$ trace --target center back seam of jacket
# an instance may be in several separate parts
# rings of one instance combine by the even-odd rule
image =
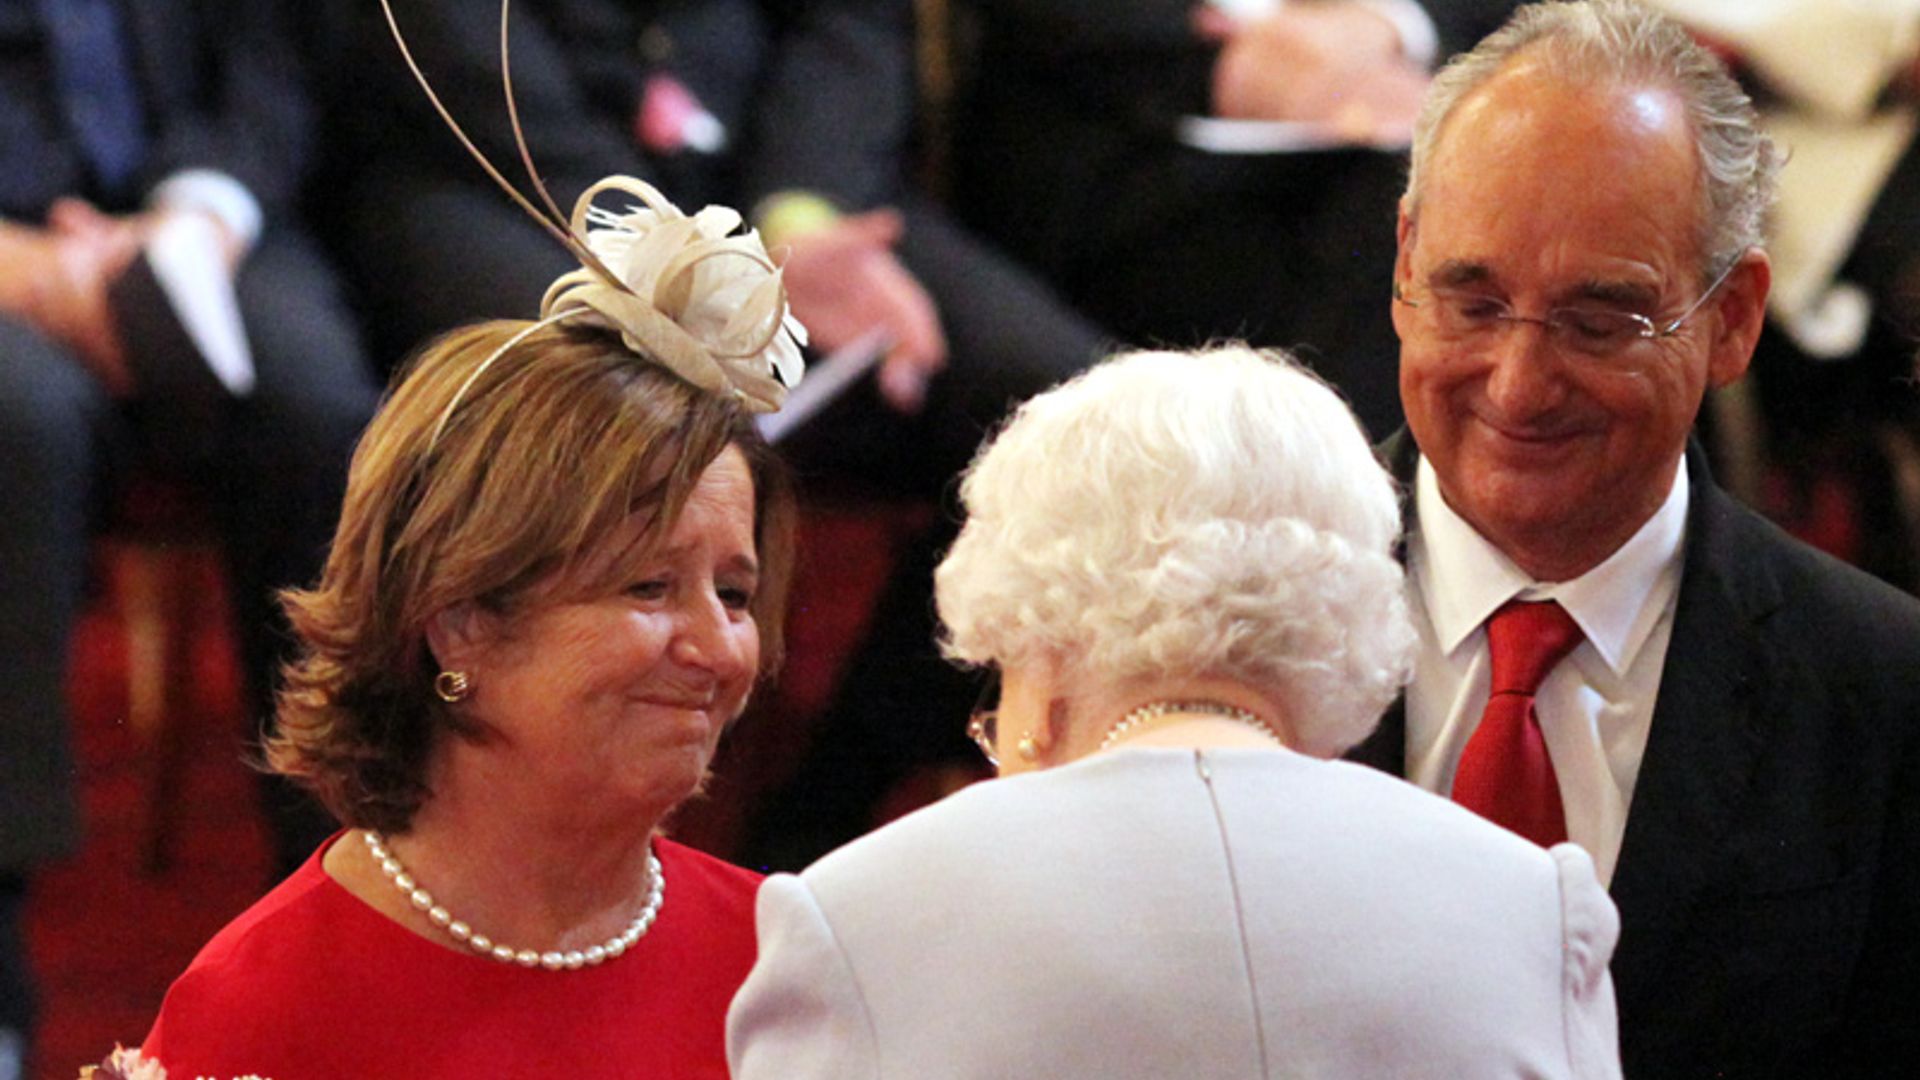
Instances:
[[[1197,774],[1205,786],[1221,844],[1233,906],[1235,921],[1248,988],[1262,1078],[1271,1076],[1261,1000],[1247,932],[1246,918],[1226,823],[1222,814],[1210,767],[1202,750],[1194,749],[1194,761]]]

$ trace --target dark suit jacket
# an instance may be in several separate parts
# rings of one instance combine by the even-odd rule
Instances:
[[[1920,602],[1788,537],[1715,487],[1697,445],[1687,454],[1691,493],[1681,589],[1655,713],[1611,890],[1624,926],[1613,962],[1625,1071],[1629,1077],[1905,1075],[1920,1061],[1920,649]],[[1404,767],[1404,714],[1398,705],[1352,757],[1399,775]],[[1403,432],[1383,449],[1395,474],[1410,483],[1418,450]]]
[[[123,26],[132,47],[131,60],[151,138],[148,157],[131,197],[137,200],[151,184],[178,170],[194,167],[214,168],[236,177],[272,214],[293,200],[310,153],[310,102],[303,90],[281,3],[225,0],[140,0],[121,4]],[[54,95],[54,84],[39,46],[38,14],[33,0],[0,0],[0,214],[37,220],[57,196],[92,193]]]

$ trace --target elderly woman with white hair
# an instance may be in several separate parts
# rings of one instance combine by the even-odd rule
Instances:
[[[1332,758],[1365,736],[1406,679],[1413,638],[1402,594],[1396,496],[1348,410],[1327,387],[1283,356],[1234,347],[1193,354],[1126,354],[1027,404],[976,460],[961,489],[969,520],[936,579],[952,656],[1002,673],[997,715],[977,713],[972,730],[1003,773],[842,848],[798,875],[770,878],[758,897],[759,960],[729,1014],[728,1054],[736,1080],[896,1077],[1582,1077],[1619,1075],[1608,964],[1619,924],[1585,853],[1571,844],[1544,850],[1414,786]]]

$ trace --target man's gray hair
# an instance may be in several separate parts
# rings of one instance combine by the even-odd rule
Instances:
[[[1523,53],[1547,66],[1554,74],[1581,85],[1646,84],[1667,89],[1683,101],[1704,177],[1697,214],[1702,279],[1710,279],[1750,247],[1762,244],[1774,201],[1781,155],[1762,129],[1752,101],[1713,54],[1699,45],[1679,23],[1629,0],[1536,3],[1519,9],[1502,28],[1451,61],[1435,78],[1415,127],[1409,180],[1403,203],[1410,218],[1417,218],[1423,174],[1447,118],[1461,102]]]

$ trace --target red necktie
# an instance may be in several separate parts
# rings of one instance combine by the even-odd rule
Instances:
[[[1557,602],[1513,602],[1501,607],[1486,624],[1491,660],[1491,689],[1487,706],[1461,757],[1454,779],[1453,800],[1486,818],[1546,847],[1567,839],[1565,816],[1555,774],[1534,709],[1535,694],[1546,674],[1584,638],[1576,622]]]

